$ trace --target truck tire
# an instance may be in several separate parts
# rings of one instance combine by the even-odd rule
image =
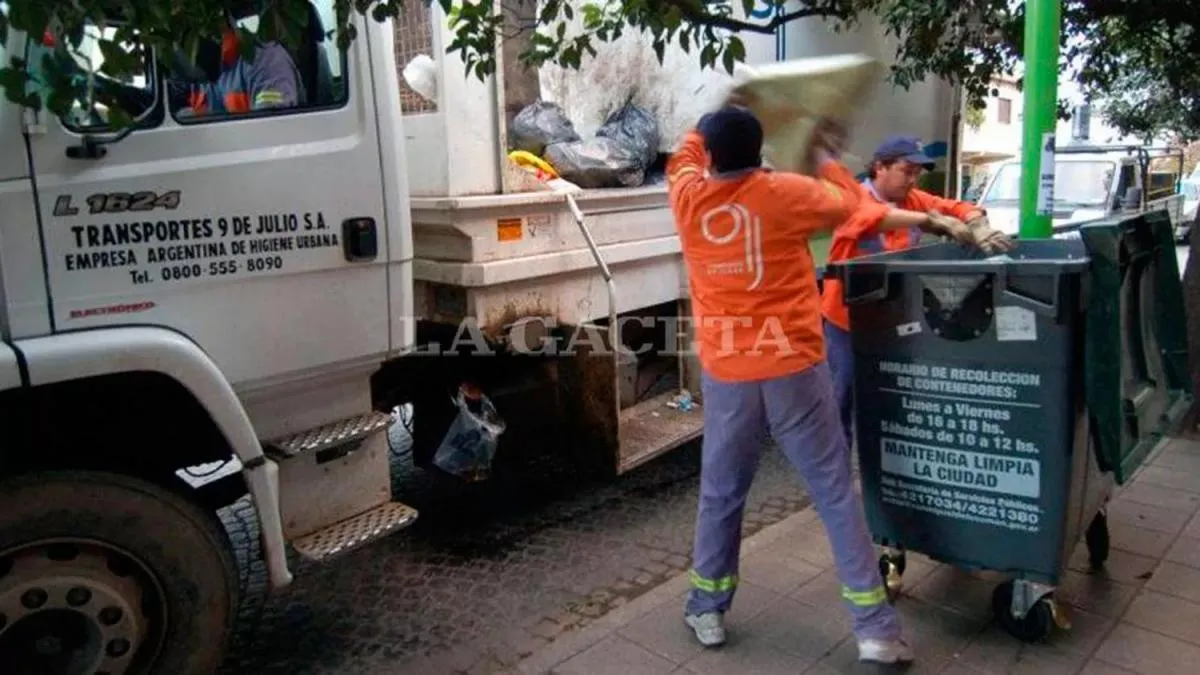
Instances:
[[[238,598],[238,570],[218,521],[177,494],[136,478],[97,472],[55,471],[26,475],[0,483],[0,660],[7,675],[55,675],[141,673],[188,675],[213,673],[222,661]]]

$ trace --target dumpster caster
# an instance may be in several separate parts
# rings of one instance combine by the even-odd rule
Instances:
[[[1110,549],[1110,540],[1106,514],[1103,510],[1094,516],[1085,533],[1085,541],[1089,555],[1089,564],[1092,571],[1097,571],[1101,569],[1108,558]]]
[[[997,586],[993,593],[993,611],[1001,626],[1011,635],[1025,642],[1031,643],[1044,641],[1056,627],[1065,630],[1070,629],[1070,623],[1053,597],[1053,589],[1026,582],[1007,581]],[[1022,585],[1019,598],[1014,598],[1017,584]]]
[[[903,551],[881,554],[878,562],[880,573],[890,594],[894,595],[899,593],[902,587],[902,577],[906,568],[906,557]]]

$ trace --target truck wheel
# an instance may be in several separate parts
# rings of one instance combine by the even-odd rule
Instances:
[[[94,472],[49,472],[23,476],[0,484],[0,661],[10,675],[62,675],[148,673],[179,675],[211,673],[220,665],[237,603],[237,567],[217,522],[198,508],[163,488],[130,477]]]

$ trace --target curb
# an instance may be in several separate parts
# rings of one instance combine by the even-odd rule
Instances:
[[[682,573],[622,606],[618,607],[575,632],[564,635],[536,651],[505,672],[508,675],[546,675],[554,667],[600,642],[640,618],[669,602],[677,602],[691,586],[687,573]],[[802,509],[782,520],[766,527],[742,541],[741,553],[743,557],[755,551],[766,547],[796,532],[817,519],[816,511],[809,501]],[[682,604],[680,610],[682,618]]]

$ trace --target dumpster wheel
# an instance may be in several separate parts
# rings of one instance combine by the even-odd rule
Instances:
[[[893,597],[900,593],[903,586],[902,577],[906,569],[906,556],[903,550],[893,553],[882,553],[878,560],[879,571],[885,583],[889,596]]]
[[[1027,643],[1043,642],[1060,622],[1056,615],[1055,602],[1052,595],[1046,595],[1033,604],[1022,618],[1015,617],[1012,610],[1014,587],[1014,582],[1010,580],[996,586],[993,592],[992,602],[994,614],[1001,625],[1009,634]]]
[[[1110,550],[1110,538],[1106,515],[1105,511],[1099,511],[1094,517],[1087,529],[1085,535],[1085,541],[1089,556],[1089,564],[1092,571],[1099,571],[1108,559]]]

